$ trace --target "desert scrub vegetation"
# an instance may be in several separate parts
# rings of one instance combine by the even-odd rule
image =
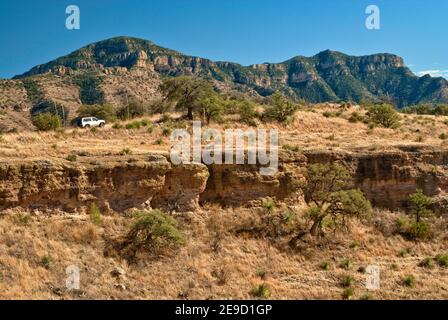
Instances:
[[[102,81],[101,77],[94,73],[86,73],[81,75],[77,76],[74,82],[79,87],[80,91],[80,98],[82,103],[87,105],[102,104],[104,103],[104,92],[100,89],[100,85]]]
[[[391,128],[393,129],[399,127],[400,123],[400,115],[392,105],[386,104],[379,104],[369,107],[366,117],[369,121],[377,125],[381,126],[385,128]]]
[[[254,297],[259,298],[266,299],[270,298],[271,294],[268,284],[264,283],[263,283],[253,287],[250,292],[250,294]]]
[[[35,127],[40,131],[46,131],[55,130],[61,127],[61,119],[58,115],[54,115],[50,113],[40,113],[32,117],[32,122]]]
[[[262,116],[263,120],[282,122],[280,123],[286,122],[290,122],[293,116],[298,109],[298,105],[283,96],[279,93],[274,93],[269,99],[269,101]]]
[[[369,216],[372,212],[372,208],[370,202],[366,199],[361,191],[357,189],[350,189],[352,186],[352,179],[350,174],[346,168],[338,163],[333,164],[314,164],[308,167],[306,175],[306,181],[303,185],[305,200],[308,206],[307,216],[312,222],[309,232],[314,236],[323,235],[325,225],[332,225],[334,228],[346,226],[346,219],[353,217],[361,218]]]
[[[92,202],[89,207],[88,210],[88,214],[91,222],[96,225],[99,226],[102,224],[102,219],[101,212],[97,205],[95,205],[97,204]]]
[[[156,209],[151,211],[138,211],[134,212],[134,218],[135,220],[130,229],[125,236],[120,249],[121,253],[128,259],[133,262],[139,254],[148,254],[154,256],[166,255],[172,253],[173,251],[186,244],[186,236],[179,228],[176,220],[161,210]]]

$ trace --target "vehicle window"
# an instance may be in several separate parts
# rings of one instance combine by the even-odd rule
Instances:
[[[92,118],[93,121],[97,121],[99,119],[95,118]]]

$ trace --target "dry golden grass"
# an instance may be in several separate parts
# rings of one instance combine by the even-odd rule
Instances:
[[[373,299],[448,299],[448,269],[441,267],[425,268],[417,266],[424,259],[446,251],[447,243],[446,230],[430,242],[410,242],[397,235],[383,235],[383,230],[372,223],[351,222],[350,232],[329,233],[323,240],[311,240],[297,249],[291,249],[282,242],[270,237],[261,237],[256,233],[235,233],[236,228],[249,219],[254,219],[264,212],[262,208],[245,208],[223,209],[215,205],[206,205],[202,212],[178,217],[182,229],[188,236],[188,244],[173,255],[139,261],[135,264],[130,264],[119,258],[106,257],[103,250],[110,239],[127,231],[132,222],[132,218],[116,215],[103,217],[103,226],[95,226],[86,216],[33,216],[29,222],[16,210],[10,210],[0,217],[0,269],[2,277],[0,284],[0,299],[135,299],[252,299],[250,292],[253,287],[267,282],[273,299],[341,299],[344,288],[339,284],[344,276],[354,277],[354,298],[359,299],[367,292]],[[381,270],[381,289],[369,292],[365,287],[366,274],[357,270],[368,265],[378,265]],[[73,291],[65,289],[65,267],[75,265],[81,269],[81,289]],[[393,222],[397,215],[389,212],[376,212],[377,219]],[[403,285],[402,280],[409,275],[415,275],[416,286],[412,288]],[[118,280],[111,273],[117,266],[126,270],[126,275]],[[48,255],[52,262],[49,269],[42,265],[41,258]],[[348,271],[339,265],[346,259],[352,260],[352,267]],[[320,265],[324,260],[330,263],[329,270],[322,270]],[[446,228],[447,218],[438,222]],[[282,206],[275,210],[284,210]]]
[[[410,145],[443,148],[448,147],[448,141],[440,138],[441,133],[448,133],[448,117],[440,116],[401,115],[402,124],[398,129],[371,128],[362,122],[352,123],[347,120],[354,111],[361,113],[365,112],[356,108],[344,109],[333,106],[316,106],[311,110],[304,110],[297,112],[293,122],[289,125],[263,124],[266,128],[279,128],[280,147],[287,145],[299,150],[320,149],[332,150],[373,151],[390,150]],[[135,154],[170,150],[170,139],[162,134],[164,127],[173,127],[173,124],[160,123],[155,125],[153,132],[149,133],[146,126],[139,129],[114,129],[110,123],[105,128],[96,130],[80,129],[67,129],[55,132],[36,132],[28,131],[17,133],[3,134],[0,141],[0,158],[49,158],[54,157],[65,158],[69,153],[99,155],[111,155],[118,154],[125,148],[129,148]],[[244,129],[249,127],[230,121],[221,125],[213,124],[209,127],[225,129],[230,128],[240,128]],[[159,120],[160,116],[143,118],[151,121]],[[334,115],[330,117],[322,116],[326,111]],[[174,119],[180,114],[173,114]],[[157,142],[161,138],[161,145]],[[143,119],[132,120],[138,121]]]

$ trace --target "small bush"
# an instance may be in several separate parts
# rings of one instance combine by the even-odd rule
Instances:
[[[77,155],[75,154],[69,154],[66,159],[71,162],[75,162],[77,159]]]
[[[300,151],[300,148],[297,146],[293,146],[288,144],[284,144],[282,147],[284,150],[296,152]]]
[[[352,261],[349,259],[345,259],[340,265],[340,267],[346,270],[350,270],[352,267]]]
[[[101,211],[99,209],[95,203],[91,203],[91,204],[88,210],[88,214],[90,219],[93,223],[97,225],[101,225],[102,223]]]
[[[363,300],[372,300],[372,297],[370,293],[366,293],[364,294],[358,299]]]
[[[170,252],[186,243],[186,236],[178,228],[176,220],[160,210],[155,209],[151,211],[139,211],[134,214],[136,219],[126,236],[126,246],[133,258],[137,252],[147,252],[153,254],[164,254]]]
[[[410,239],[419,240],[425,240],[431,238],[432,233],[431,230],[431,226],[426,222],[416,222],[412,224],[411,224],[407,232],[407,234]]]
[[[289,100],[279,93],[275,93],[270,97],[270,101],[263,115],[263,119],[271,120],[279,122],[286,122],[290,120],[298,108],[293,102]]]
[[[263,202],[263,208],[264,208],[268,211],[272,211],[275,207],[275,202],[271,200],[267,200]]]
[[[117,122],[113,124],[112,127],[114,129],[122,129],[123,127],[123,125]]]
[[[163,143],[163,139],[160,138],[156,140],[155,143],[157,145],[162,145]]]
[[[348,119],[349,122],[353,123],[362,122],[364,120],[363,116],[361,116],[358,112],[354,111],[350,116]]]
[[[428,268],[433,268],[434,266],[434,260],[431,258],[428,257],[426,258],[419,263],[420,268],[421,267]]]
[[[35,127],[40,131],[46,131],[55,130],[61,126],[61,119],[59,116],[51,114],[52,113],[40,113],[32,117],[32,122]]]
[[[445,133],[443,133],[439,135],[439,139],[444,140],[446,140],[448,137],[448,135]]]
[[[135,101],[131,101],[128,105],[123,107],[117,111],[117,116],[121,119],[132,119],[134,118],[143,116],[145,114],[146,110],[145,106],[141,103],[141,102],[133,100]]]
[[[125,156],[123,155],[128,155],[132,154],[132,152],[130,148],[124,148],[120,151],[120,155]]]
[[[344,290],[342,294],[343,299],[348,300],[349,300],[353,299],[354,295],[354,291],[353,288],[348,288],[344,289]]]
[[[268,299],[269,298],[271,294],[269,288],[269,287],[266,283],[262,283],[262,284],[255,286],[250,292],[251,295],[255,297],[266,299]]]
[[[326,261],[322,261],[324,262],[321,262],[319,266],[320,268],[321,269],[326,271],[330,270],[330,266],[331,268],[330,262]]]
[[[26,226],[30,224],[32,221],[32,216],[30,214],[21,212],[16,215],[17,222],[21,224]]]
[[[268,271],[264,270],[260,269],[262,270],[257,270],[256,272],[256,276],[263,280],[265,280],[267,277],[267,272]]]
[[[414,287],[415,285],[415,277],[412,275],[411,275],[407,276],[407,277],[403,279],[403,284],[406,286],[410,287]]]
[[[125,126],[126,129],[130,130],[134,130],[134,129],[136,130],[141,128],[141,122],[139,121],[132,121],[134,122],[127,123]]]
[[[439,266],[443,267],[447,267],[448,265],[448,255],[446,254],[438,254],[435,258],[436,261]]]
[[[41,256],[40,265],[43,267],[47,269],[50,269],[53,263],[53,261],[51,257],[47,255],[46,255],[42,257]]]
[[[400,124],[400,117],[398,113],[393,106],[386,104],[378,104],[380,105],[375,105],[369,108],[367,116],[370,121],[371,122],[386,128],[397,128]]]
[[[172,131],[170,128],[166,127],[164,129],[163,127],[162,134],[164,136],[170,136]]]
[[[350,276],[346,276],[342,278],[340,283],[342,287],[351,287],[354,283],[354,278]]]

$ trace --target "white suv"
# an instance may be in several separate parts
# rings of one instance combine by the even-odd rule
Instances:
[[[81,127],[85,128],[96,127],[102,127],[106,124],[105,120],[102,120],[95,117],[84,117],[86,118],[82,118],[80,123]]]

